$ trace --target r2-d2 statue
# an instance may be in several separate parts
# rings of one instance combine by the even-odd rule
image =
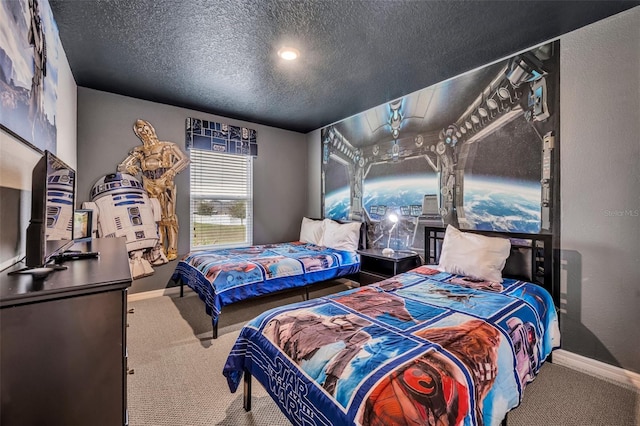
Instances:
[[[149,198],[141,182],[133,176],[125,173],[118,172],[104,175],[95,183],[91,191],[91,202],[83,203],[83,208],[93,210],[94,222],[97,218],[98,237],[126,237],[126,244],[130,257],[130,266],[132,277],[137,278],[153,274],[153,270],[145,251],[152,252],[158,257],[158,250],[151,250],[158,244],[159,238],[156,222],[161,221],[161,211],[159,203],[156,199]],[[155,264],[167,263],[167,259],[160,249],[160,258],[150,260]]]

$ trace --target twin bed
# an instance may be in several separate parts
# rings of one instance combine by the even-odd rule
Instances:
[[[557,313],[559,291],[554,284],[551,235],[461,231],[451,228],[425,228],[425,257],[430,266],[422,266],[378,283],[269,310],[245,324],[222,369],[232,393],[244,382],[244,408],[251,410],[251,379],[255,376],[293,424],[339,425],[416,425],[421,424],[482,425],[506,424],[506,414],[520,403],[526,385],[535,378],[542,364],[560,343]],[[333,242],[336,226],[324,220],[302,226],[300,242],[191,254],[179,264],[174,276],[191,287],[201,296],[213,320],[215,338],[218,316],[225,305],[240,300],[357,272],[360,265],[351,234],[348,247]]]
[[[171,278],[180,285],[180,296],[183,297],[183,288],[186,283],[205,303],[206,313],[212,317],[213,339],[218,337],[218,320],[224,306],[240,301],[278,292],[298,288],[305,288],[305,299],[308,299],[308,286],[314,284],[343,277],[352,278],[358,273],[360,264],[359,256],[355,251],[366,244],[366,230],[360,222],[341,223],[327,219],[323,220],[303,218],[299,241],[239,248],[195,251],[190,253],[179,262]]]
[[[553,349],[559,346],[559,330],[553,294],[557,293],[553,284],[551,239],[549,235],[503,234],[496,238],[449,229],[425,229],[425,256],[439,266],[423,266],[372,285],[272,309],[256,317],[243,328],[222,369],[231,391],[235,392],[244,378],[244,404],[246,411],[251,409],[251,377],[258,380],[293,424],[339,425],[356,424],[379,425],[449,424],[462,425],[506,423],[506,413],[519,405],[525,387],[535,376]],[[506,273],[514,263],[527,266],[526,272],[520,266],[511,279]],[[537,284],[520,280],[524,274]]]

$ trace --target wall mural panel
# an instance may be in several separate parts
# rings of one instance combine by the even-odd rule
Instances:
[[[32,147],[42,152],[46,150],[56,153],[57,138],[56,119],[59,57],[62,48],[57,29],[48,1],[44,0],[17,0],[0,3],[0,126]]]
[[[553,232],[558,184],[554,179],[559,128],[559,42],[553,42],[444,82],[413,93],[322,129],[322,208],[324,217],[367,221],[370,227],[369,243],[376,247],[423,250],[423,226],[451,224],[462,229],[480,229],[530,233]]]

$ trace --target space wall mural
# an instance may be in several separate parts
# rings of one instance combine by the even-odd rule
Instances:
[[[410,94],[321,129],[322,157],[322,210],[325,218],[366,221],[368,225],[370,247],[422,250],[424,226],[451,224],[462,229],[477,229],[529,233],[554,232],[557,207],[557,163],[559,124],[559,41],[555,41]]]

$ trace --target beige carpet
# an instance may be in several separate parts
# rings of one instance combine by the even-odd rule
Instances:
[[[163,297],[131,302],[128,308],[134,308],[134,313],[128,315],[128,340],[129,368],[134,369],[134,374],[128,376],[128,409],[131,426],[263,425],[268,426],[290,424],[258,382],[253,379],[252,412],[246,413],[242,406],[242,386],[234,395],[229,392],[222,370],[227,356],[243,324],[265,309],[302,300],[301,292],[271,296],[226,307],[220,319],[219,338],[212,341],[210,317],[205,314],[203,302],[193,296],[181,298]],[[527,387],[522,405],[508,415],[508,426],[527,425],[593,425],[640,426],[640,394],[564,367],[547,363],[543,367],[537,379]],[[349,282],[345,281],[337,285],[319,288],[311,292],[311,298],[348,288]]]

